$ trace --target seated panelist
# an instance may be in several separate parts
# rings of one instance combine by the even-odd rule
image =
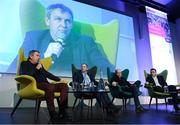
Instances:
[[[144,109],[143,107],[140,103],[138,96],[140,95],[138,95],[139,91],[139,88],[141,83],[138,79],[134,84],[129,83],[127,80],[122,77],[121,71],[120,69],[116,69],[115,72],[115,74],[112,78],[110,84],[111,82],[112,86],[120,86],[124,92],[125,91],[132,93],[132,94],[134,98],[135,106],[137,114],[138,113],[146,111],[145,107]]]
[[[50,84],[47,79],[55,80],[56,81],[60,81],[60,78],[56,76],[55,76],[49,72],[44,69],[42,64],[40,63],[39,62],[40,58],[40,54],[39,51],[35,50],[31,50],[29,53],[28,60],[21,63],[20,70],[20,75],[29,75],[35,78],[35,79],[37,83],[37,88],[42,90],[45,91],[45,97],[47,104],[48,110],[52,121],[53,120],[57,120],[61,117],[65,117],[66,113],[65,108],[66,110],[67,105],[68,89],[68,88],[67,84]],[[60,108],[59,115],[57,114],[55,110],[54,99],[54,92],[60,92]]]
[[[153,69],[150,69],[150,75],[148,75],[148,77],[146,79],[146,84],[150,84],[149,83],[153,84],[153,87],[154,91],[160,92],[164,92],[165,88],[164,90],[164,87],[168,86],[168,90],[170,93],[172,97],[173,103],[173,104],[175,111],[176,111],[180,110],[180,108],[178,106],[178,101],[177,97],[178,99],[178,94],[176,88],[177,87],[173,85],[169,85],[169,87],[165,80],[163,76],[159,75],[157,75],[157,72],[155,68],[151,68]]]
[[[80,71],[74,73],[73,76],[73,82],[77,82],[78,84],[85,83],[87,86],[87,84],[91,84],[92,81],[95,85],[96,85],[100,84],[98,83],[90,72],[88,72],[88,68],[87,64],[83,63],[81,66],[81,70],[78,70]],[[103,107],[107,110],[107,113],[117,114],[118,113],[120,109],[115,106],[111,101],[107,93],[100,94],[96,93],[96,97],[97,101],[101,106],[102,103]]]

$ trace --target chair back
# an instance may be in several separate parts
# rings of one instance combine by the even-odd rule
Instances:
[[[21,64],[22,62],[27,60],[27,59],[24,55],[24,49],[22,48],[19,49],[17,64],[16,76],[19,76],[20,74],[20,70]],[[47,58],[40,59],[40,62],[47,71],[49,69],[51,65],[52,59],[51,57],[47,57]],[[17,90],[21,89],[20,88],[20,86],[18,83],[17,85]]]
[[[95,78],[97,71],[97,66],[93,66],[93,67],[87,70],[87,72],[90,72],[93,76],[93,78]],[[74,73],[80,71],[82,69],[77,69],[74,64],[70,65],[72,66],[72,79],[74,74]]]
[[[116,60],[116,56],[117,48],[119,46],[117,46],[119,38],[118,36],[119,32],[119,25],[118,20],[113,20],[105,24],[98,24],[88,23],[76,21],[74,23],[72,31],[76,33],[76,34],[89,36],[89,37],[93,38],[93,39],[96,43],[98,48],[101,52],[105,56],[107,57],[111,64],[115,64]],[[112,32],[109,32],[110,31]],[[109,42],[110,41],[112,42]]]
[[[92,99],[96,97],[96,93],[90,93],[80,94],[80,93],[75,91],[74,94],[75,97],[78,98],[82,98],[83,97],[85,99]],[[97,71],[97,67],[95,66],[93,67],[87,70],[89,71],[86,72],[90,72],[93,76],[95,78]],[[74,81],[73,77],[74,79],[73,75],[77,72],[81,70],[79,69],[77,69],[73,63],[72,66],[72,77],[73,81]],[[73,84],[71,81],[70,86]]]
[[[27,60],[27,59],[24,55],[24,49],[22,48],[20,48],[18,54],[18,60],[17,65],[16,76],[19,76],[20,74],[20,67],[22,62]]]
[[[159,75],[163,76],[164,80],[166,81],[167,80],[168,70],[164,70],[157,75]]]
[[[122,87],[118,86],[112,86],[110,82],[111,82],[112,77],[115,75],[115,72],[110,71],[110,69],[111,68],[107,67],[107,72],[108,82],[110,83],[109,85],[110,91],[113,98],[119,98],[130,97],[133,95],[130,93],[126,92],[122,90]],[[129,69],[123,69],[125,70],[121,71],[122,75],[122,77],[126,79],[127,80],[129,73]]]
[[[148,84],[150,85],[145,85],[145,87],[146,89],[147,87],[148,91],[149,96],[153,96],[155,91],[154,91],[153,87],[151,83]],[[161,75],[164,79],[166,81],[168,73],[168,70],[163,70],[163,71],[157,74],[157,75]],[[145,80],[146,82],[146,78],[149,77],[147,76],[151,74],[149,73],[145,70],[144,69],[144,74]]]
[[[157,75],[161,75],[164,79],[166,81],[167,80],[168,70],[163,70],[163,71],[157,74]],[[144,69],[144,73],[145,81],[149,74],[150,76],[150,73],[149,73],[145,70]]]
[[[19,49],[18,57],[17,68],[16,72],[16,76],[20,75],[20,67],[22,62],[27,60],[27,59],[24,55],[24,49],[22,48]],[[40,62],[47,71],[50,67],[52,63],[52,58],[51,57],[47,57],[47,58],[40,59]]]
[[[115,74],[115,72],[111,72],[109,67],[107,67],[107,74],[109,84],[112,78]],[[121,71],[122,75],[122,77],[126,79],[127,81],[129,73],[129,69],[123,69],[125,70]]]

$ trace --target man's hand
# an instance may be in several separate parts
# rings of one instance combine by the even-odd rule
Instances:
[[[38,70],[42,68],[42,64],[41,63],[38,63],[37,67],[36,65],[36,69],[38,69]]]
[[[55,43],[51,43],[49,44],[47,49],[44,54],[44,57],[49,57],[53,55],[51,54],[55,54],[58,58],[61,52],[62,52],[63,48],[61,44],[57,42],[53,42]]]
[[[117,82],[112,82],[112,86],[117,86]]]

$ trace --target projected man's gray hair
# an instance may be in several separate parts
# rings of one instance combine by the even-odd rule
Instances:
[[[63,4],[53,4],[51,5],[46,8],[46,15],[49,19],[51,15],[51,12],[55,9],[60,9],[62,13],[66,12],[70,14],[72,18],[73,21],[73,14],[70,8],[69,8]]]

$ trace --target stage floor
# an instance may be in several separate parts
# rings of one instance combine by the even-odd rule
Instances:
[[[60,121],[59,123],[66,124],[91,124],[89,123],[98,124],[102,124],[100,123],[109,124],[180,124],[180,113],[175,113],[173,109],[172,105],[168,105],[166,111],[166,107],[165,104],[159,104],[158,109],[160,110],[156,111],[155,106],[156,105],[151,105],[150,110],[144,113],[135,113],[133,105],[129,105],[127,106],[127,110],[121,111],[119,113],[116,117],[104,114],[103,118],[102,111],[98,108],[100,107],[93,107],[92,116],[90,112],[88,114],[88,108],[84,107],[82,115],[81,116],[79,110],[76,110],[72,111],[72,108],[68,108],[68,112],[69,118],[65,120]],[[46,108],[40,108],[39,116],[38,121],[34,122],[34,108],[21,108],[17,109],[13,117],[9,117],[12,110],[12,108],[0,108],[0,124],[50,124],[48,112]],[[144,107],[148,109],[148,105],[144,105]]]

